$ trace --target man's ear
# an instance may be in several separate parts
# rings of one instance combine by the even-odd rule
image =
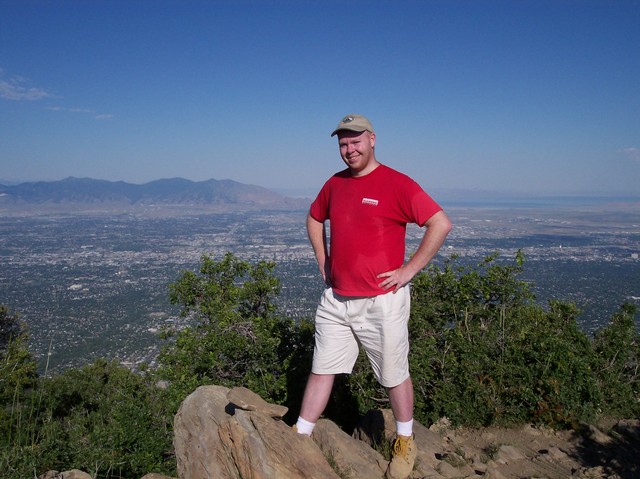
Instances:
[[[376,137],[375,133],[370,133],[370,143],[372,148],[375,147],[375,143]]]

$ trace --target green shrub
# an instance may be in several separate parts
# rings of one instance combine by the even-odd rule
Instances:
[[[37,368],[35,359],[28,349],[28,331],[17,314],[12,314],[6,306],[0,304],[0,445],[5,446],[16,440],[16,436],[21,434],[23,424],[29,421],[29,410],[24,407],[32,392],[37,380]]]
[[[138,478],[151,471],[169,474],[175,473],[175,463],[172,451],[172,414],[165,408],[168,403],[163,391],[155,386],[150,380],[113,362],[99,361],[79,369],[72,369],[52,378],[41,378],[30,400],[20,405],[29,419],[18,424],[20,431],[7,446],[7,454],[0,454],[0,467],[7,478],[29,477],[50,470],[66,470],[75,468],[87,471],[97,478]]]
[[[182,306],[182,316],[191,318],[191,325],[167,336],[176,339],[166,345],[158,359],[160,365],[159,376],[170,381],[176,401],[180,401],[201,384],[216,384],[229,387],[245,386],[269,401],[284,404],[296,390],[289,383],[301,373],[300,364],[310,357],[310,328],[277,315],[275,301],[281,285],[273,272],[275,263],[262,261],[254,265],[240,260],[230,253],[220,260],[216,260],[207,255],[203,256],[199,274],[190,271],[184,272],[178,281],[169,286],[171,302]]]
[[[600,406],[601,396],[590,371],[591,344],[585,333],[581,332],[576,323],[578,311],[573,305],[552,302],[547,311],[533,302],[534,298],[527,283],[517,278],[523,270],[524,258],[519,252],[512,264],[499,264],[497,255],[489,256],[475,268],[455,266],[456,257],[446,264],[443,270],[433,267],[415,281],[414,299],[417,304],[411,322],[413,376],[416,389],[427,395],[418,405],[416,417],[428,422],[446,416],[456,423],[470,425],[507,424],[528,421],[556,424],[567,424],[576,419],[591,420]],[[423,355],[423,351],[430,351],[431,357]]]
[[[594,339],[595,359],[594,369],[604,397],[603,410],[615,416],[629,418],[640,417],[640,340],[634,320],[637,310],[636,306],[629,304],[623,304],[618,312],[614,314],[609,324],[597,332]]]

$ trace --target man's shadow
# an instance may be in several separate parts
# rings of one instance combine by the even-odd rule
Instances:
[[[626,420],[618,423],[609,434],[611,440],[604,441],[596,438],[592,430],[586,427],[576,431],[577,454],[579,462],[587,467],[602,467],[606,476],[614,475],[623,479],[640,479],[640,420]]]

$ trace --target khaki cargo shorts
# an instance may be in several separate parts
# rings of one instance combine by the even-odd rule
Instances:
[[[315,343],[312,372],[316,374],[350,374],[358,356],[360,343],[363,347],[372,366],[374,374],[379,383],[385,387],[395,387],[409,378],[408,355],[409,350],[408,331],[408,322],[410,310],[410,290],[408,284],[395,293],[389,293],[373,297],[347,297],[336,294],[331,287],[324,291],[316,312],[315,323]]]

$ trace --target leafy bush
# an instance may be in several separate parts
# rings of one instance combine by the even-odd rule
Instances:
[[[184,272],[179,280],[170,286],[171,303],[182,305],[182,316],[191,318],[192,324],[184,329],[166,335],[176,339],[165,347],[158,359],[160,365],[159,376],[169,380],[177,401],[181,400],[199,385],[216,384],[229,387],[245,386],[270,401],[283,404],[296,390],[290,386],[298,374],[308,374],[308,369],[303,373],[300,364],[309,360],[312,331],[308,323],[296,324],[292,320],[276,315],[275,299],[280,289],[280,283],[273,273],[275,263],[262,261],[254,265],[241,260],[229,253],[218,261],[207,255],[203,256],[199,274],[189,271]]]
[[[597,332],[594,339],[595,359],[595,369],[598,381],[604,397],[603,410],[608,414],[620,417],[640,417],[640,338],[637,332],[634,319],[638,309],[632,304],[624,304],[612,318],[609,324]]]
[[[21,322],[17,314],[12,314],[6,306],[0,304],[0,439],[0,444],[5,444],[19,433],[19,427],[24,419],[23,405],[27,400],[37,380],[36,367],[36,362],[28,348],[28,332],[25,325]]]
[[[115,363],[98,360],[94,364],[78,369],[71,369],[53,378],[42,378],[30,399],[20,406],[28,413],[28,419],[19,422],[19,432],[6,444],[8,455],[0,454],[0,467],[3,471],[3,477],[30,477],[36,471],[79,469],[89,472],[96,478],[133,478],[140,477],[151,471],[169,474],[176,472],[172,449],[172,414],[165,408],[168,403],[163,391],[155,386],[150,380]]]

